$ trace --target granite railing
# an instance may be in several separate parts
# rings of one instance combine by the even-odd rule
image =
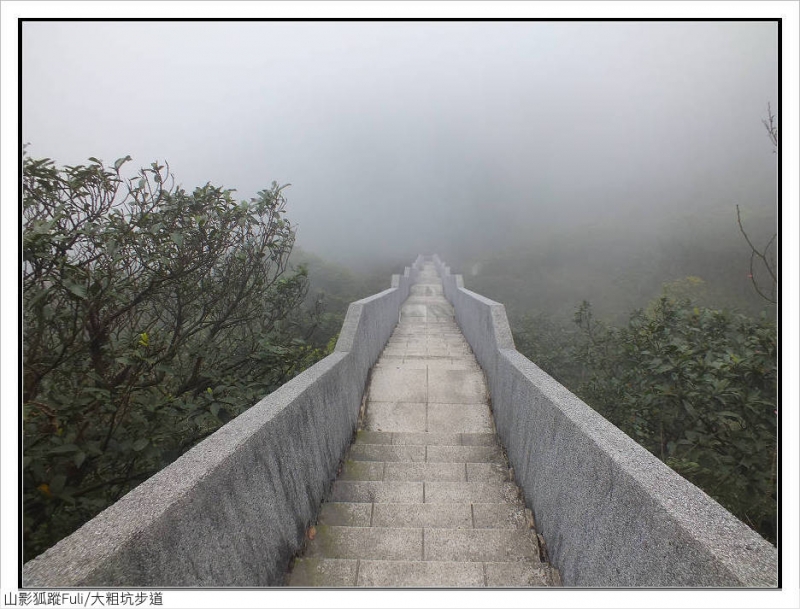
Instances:
[[[777,549],[694,485],[685,480],[517,351],[503,305],[465,289],[461,275],[454,275],[437,256],[433,256],[448,300],[454,307],[456,320],[486,374],[497,431],[535,520],[536,527],[546,541],[551,562],[559,569],[564,585],[588,587],[774,587],[778,585]]]

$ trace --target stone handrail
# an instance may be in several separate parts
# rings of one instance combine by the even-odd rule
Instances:
[[[534,517],[537,529],[546,541],[550,557],[566,586],[639,587],[777,587],[777,549],[694,485],[677,474],[517,351],[503,305],[465,289],[461,275],[453,275],[437,255],[433,258],[443,282],[445,296],[454,307],[456,320],[486,374],[497,431]]]
[[[419,257],[401,276],[393,275],[391,288],[350,305],[334,352],[273,392],[47,551],[23,566],[24,587],[120,586],[266,586],[281,585],[291,558],[301,545],[307,526],[312,522],[355,431],[362,396],[370,370],[390,336],[423,258]]]

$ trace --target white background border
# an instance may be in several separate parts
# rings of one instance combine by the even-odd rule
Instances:
[[[600,590],[470,591],[302,591],[277,589],[242,591],[164,591],[164,607],[405,607],[409,606],[520,607],[800,607],[798,552],[798,402],[798,275],[798,200],[798,113],[798,76],[800,72],[798,38],[799,4],[795,1],[765,2],[300,2],[5,2],[0,3],[1,118],[0,183],[3,204],[0,210],[0,277],[1,285],[0,314],[2,345],[0,352],[0,445],[1,449],[0,526],[0,592],[16,592],[19,565],[17,547],[18,519],[17,428],[19,341],[18,297],[19,293],[18,255],[21,220],[18,202],[18,18],[50,17],[55,18],[96,17],[126,18],[157,17],[244,17],[289,17],[300,18],[341,17],[612,18],[783,18],[782,143],[783,183],[782,230],[782,403],[789,406],[782,411],[784,444],[782,448],[784,512],[782,518],[782,553],[783,591],[660,590],[656,591]]]

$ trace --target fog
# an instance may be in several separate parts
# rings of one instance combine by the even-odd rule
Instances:
[[[298,243],[306,250],[356,267],[381,262],[409,262],[419,253],[437,252],[447,259],[464,260],[541,240],[564,242],[604,234],[597,247],[644,247],[656,235],[661,242],[699,221],[722,222],[736,239],[735,206],[773,223],[776,212],[776,158],[761,121],[778,101],[777,24],[768,22],[27,22],[23,25],[23,136],[33,157],[50,157],[62,164],[78,164],[95,155],[109,163],[130,153],[136,167],[167,159],[179,183],[189,188],[209,182],[236,189],[240,198],[249,198],[275,180],[288,186],[288,217],[299,226]]]

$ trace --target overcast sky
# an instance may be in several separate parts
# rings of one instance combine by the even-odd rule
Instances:
[[[208,182],[236,189],[246,199],[274,181],[288,183],[288,217],[299,225],[299,243],[309,250],[337,260],[412,259],[419,252],[446,251],[456,241],[497,244],[571,226],[618,223],[627,230],[699,210],[732,209],[734,205],[775,205],[775,158],[761,122],[769,103],[777,104],[777,24],[771,22],[514,22],[25,22],[23,29],[23,135],[31,155],[74,165],[94,155],[109,163],[129,153],[136,167],[167,159],[178,181],[188,188]]]

